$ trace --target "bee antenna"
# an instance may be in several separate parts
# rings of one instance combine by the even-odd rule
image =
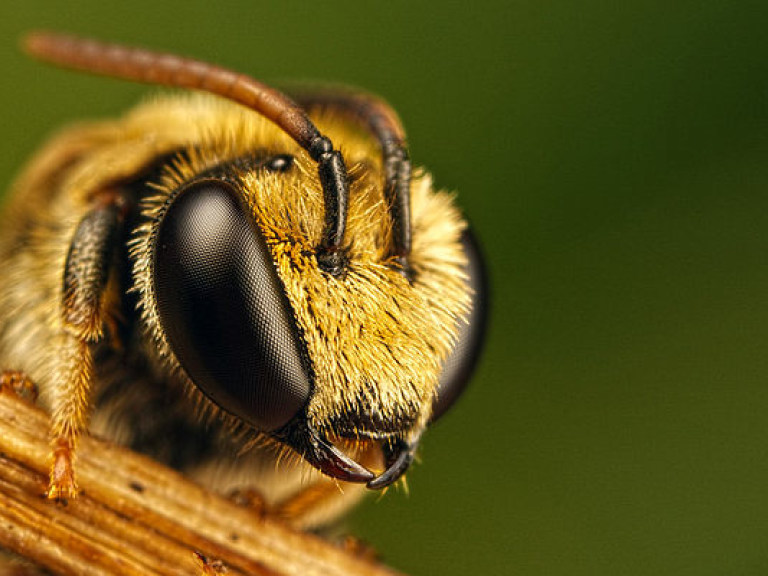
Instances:
[[[318,164],[318,172],[323,190],[325,211],[323,236],[317,250],[318,263],[325,272],[338,276],[344,272],[346,262],[343,246],[348,204],[348,179],[343,157],[326,136],[322,135],[299,105],[283,93],[252,78],[212,64],[167,53],[162,53],[110,44],[49,32],[34,32],[25,37],[23,45],[26,52],[36,58],[67,68],[144,83],[201,90],[241,104],[259,113],[276,124],[310,154]]]
[[[384,173],[384,194],[389,207],[390,217],[393,226],[388,255],[394,258],[403,274],[410,279],[412,275],[409,263],[412,241],[410,202],[411,165],[403,126],[396,112],[384,101],[374,95],[344,87],[334,87],[318,88],[298,85],[297,90],[290,90],[299,103],[306,108],[317,106],[331,110],[365,127],[375,137],[381,148]]]

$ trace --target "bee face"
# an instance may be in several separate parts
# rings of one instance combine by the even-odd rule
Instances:
[[[296,101],[254,80],[204,63],[43,33],[30,37],[26,48],[35,55],[63,65],[109,75],[213,93],[159,98],[139,106],[123,119],[73,129],[52,143],[21,179],[0,236],[0,246],[11,281],[0,286],[0,369],[20,369],[35,379],[52,414],[53,460],[49,497],[76,495],[72,456],[96,395],[95,422],[100,433],[162,455],[174,452],[165,439],[180,435],[204,437],[211,424],[218,437],[182,459],[203,476],[209,468],[240,470],[230,475],[248,482],[275,469],[274,461],[250,461],[247,452],[261,439],[288,449],[330,478],[381,489],[399,478],[410,465],[422,433],[461,393],[478,355],[484,329],[486,293],[482,257],[451,196],[435,190],[426,171],[412,173],[402,128],[394,112],[378,98],[357,92],[320,90],[296,95]],[[45,217],[28,214],[24,197],[33,194],[47,207]],[[143,368],[136,384],[123,367],[137,359]],[[283,489],[273,500],[292,511],[301,506],[287,502]],[[40,273],[40,254],[57,265]],[[128,404],[134,416],[114,417]],[[253,483],[274,488],[283,479]],[[214,443],[226,453],[205,452]],[[29,285],[27,277],[44,279]]]
[[[381,192],[381,172],[370,144],[350,137],[345,154],[351,167],[347,264],[344,274],[338,277],[319,268],[314,249],[322,232],[323,197],[309,158],[289,142],[276,150],[253,149],[253,143],[278,140],[278,132],[245,111],[217,103],[230,140],[226,143],[217,138],[198,140],[158,184],[158,193],[144,205],[145,224],[134,240],[135,272],[142,297],[142,310],[160,350],[214,405],[294,449],[322,471],[345,481],[370,482],[375,476],[334,446],[342,440],[388,446],[414,446],[431,415],[444,362],[454,345],[459,319],[470,306],[466,275],[467,257],[461,243],[464,221],[447,196],[434,194],[427,176],[414,179],[412,186],[414,237],[410,280],[388,261],[386,253],[391,234],[386,200]]]

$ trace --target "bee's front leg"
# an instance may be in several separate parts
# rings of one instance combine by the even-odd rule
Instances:
[[[223,562],[216,560],[211,560],[199,552],[193,552],[194,557],[199,568],[201,576],[216,576],[227,573],[227,569]]]
[[[109,316],[104,299],[116,247],[119,241],[124,218],[122,197],[115,192],[98,196],[95,206],[81,219],[71,242],[65,266],[61,307],[63,330],[59,341],[57,358],[58,368],[55,378],[51,434],[52,446],[52,462],[48,498],[57,500],[75,497],[77,492],[73,463],[78,438],[85,429],[91,402],[92,384],[94,372],[92,347],[104,336],[104,328]]]
[[[13,370],[4,370],[0,372],[0,391],[4,390],[8,390],[29,400],[34,403],[37,399],[38,395],[38,389],[36,385],[24,372]]]

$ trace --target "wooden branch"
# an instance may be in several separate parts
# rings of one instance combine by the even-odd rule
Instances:
[[[58,574],[87,575],[191,575],[210,574],[287,576],[322,575],[397,576],[393,571],[313,535],[293,530],[280,522],[207,491],[173,471],[128,450],[91,438],[83,438],[78,451],[77,469],[82,495],[65,505],[47,500],[43,495],[47,485],[49,419],[44,412],[6,390],[0,393],[0,548],[6,548]]]

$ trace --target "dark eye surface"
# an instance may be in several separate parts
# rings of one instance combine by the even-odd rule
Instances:
[[[154,253],[155,292],[161,325],[179,362],[198,388],[219,406],[264,431],[272,431],[288,423],[307,402],[312,387],[306,358],[290,307],[263,236],[230,185],[220,181],[204,181],[192,185],[180,193],[168,210],[160,226]]]
[[[460,325],[457,345],[444,363],[437,392],[437,398],[433,407],[432,421],[436,420],[446,412],[460,395],[469,381],[479,359],[486,331],[488,311],[488,282],[485,264],[476,239],[468,228],[463,234],[462,243],[468,261],[467,272],[473,293],[468,321]]]

